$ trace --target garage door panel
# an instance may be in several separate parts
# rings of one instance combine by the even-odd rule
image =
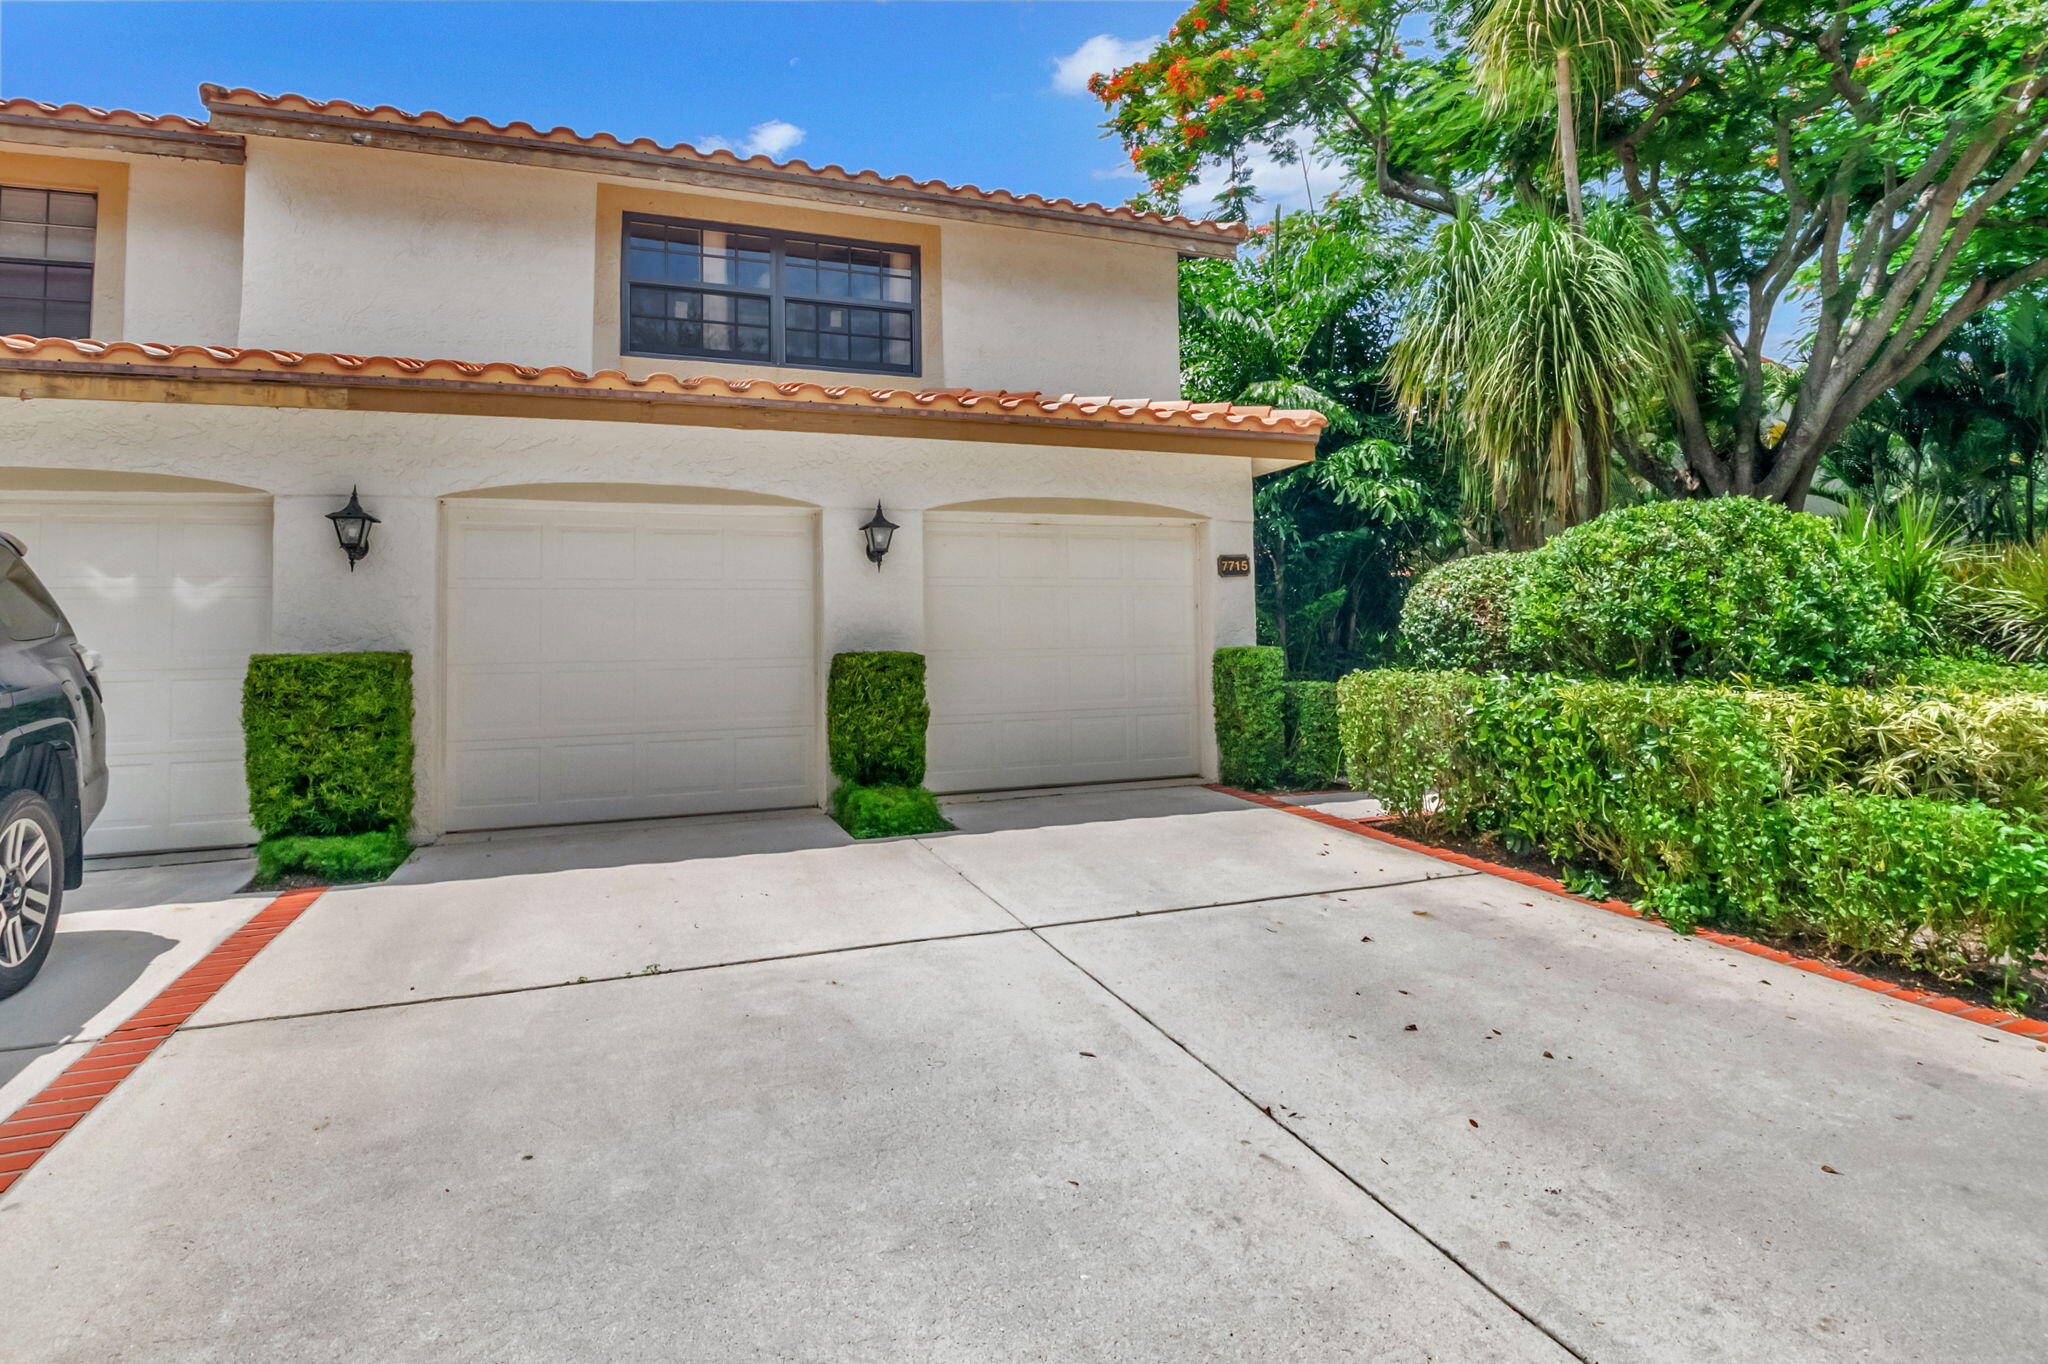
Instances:
[[[267,499],[12,493],[0,495],[0,524],[24,537],[32,566],[62,607],[81,644],[100,653],[109,773],[108,802],[85,840],[88,853],[109,854],[234,845],[254,841],[245,791],[240,700],[248,656],[269,647],[271,518]]]
[[[815,733],[813,525],[809,514],[650,507],[592,510],[588,505],[512,508],[449,504],[450,564],[479,561],[465,543],[515,521],[531,526],[547,549],[539,576],[508,593],[502,585],[450,576],[446,609],[449,625],[449,826],[473,828],[643,817],[796,804],[809,801]],[[465,659],[453,646],[476,638],[473,616],[497,626],[509,601],[516,604],[533,644],[496,663],[503,651],[478,647]],[[534,679],[515,706],[492,693],[510,672]]]
[[[466,525],[465,532],[448,546],[448,571],[450,583],[465,584],[537,581],[542,577],[543,543],[542,527],[533,522],[494,524],[476,522]]]
[[[994,518],[953,521],[938,513],[927,524],[926,637],[933,722],[930,734],[930,786],[953,791],[1193,774],[1200,767],[1195,742],[1194,530],[1186,526],[1114,522],[1035,522]]]
[[[538,654],[542,629],[533,593],[517,587],[466,585],[462,590],[463,612],[449,614],[446,625],[450,664],[464,666],[531,662]]]
[[[564,581],[591,580],[629,581],[637,577],[636,538],[630,528],[564,526],[557,530],[551,553],[555,557],[550,577]]]

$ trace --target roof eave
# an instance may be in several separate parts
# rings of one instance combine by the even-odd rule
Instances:
[[[801,172],[691,161],[659,153],[548,141],[508,134],[414,126],[323,112],[259,108],[243,103],[208,99],[209,125],[224,132],[304,140],[617,175],[916,215],[1027,226],[1049,231],[1122,240],[1147,239],[1189,256],[1232,257],[1239,243],[1238,237],[1163,223],[1122,221],[1031,205],[977,201],[885,184],[835,183]]]
[[[880,407],[712,393],[672,393],[366,374],[337,374],[45,359],[0,354],[0,374],[10,375],[4,396],[24,400],[41,398],[188,403],[195,399],[229,405],[577,420],[628,420],[655,424],[836,432],[883,436],[1235,456],[1276,468],[1313,460],[1319,431],[1193,426],[1138,418],[1112,419],[1021,414],[1016,412]]]
[[[121,125],[117,123],[5,113],[0,113],[0,141],[167,156],[239,164],[245,160],[245,144],[241,136]]]

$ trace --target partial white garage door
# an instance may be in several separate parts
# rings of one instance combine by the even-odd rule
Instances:
[[[781,807],[812,803],[816,697],[813,515],[784,509],[631,507],[477,501],[447,502],[448,827],[473,829]]]
[[[117,853],[226,846],[253,843],[244,778],[240,698],[248,656],[269,647],[272,515],[267,497],[213,498],[173,495],[0,493],[0,526],[25,540],[30,564],[63,609],[82,644],[101,653],[110,781],[107,805],[85,839],[87,853]]]
[[[1194,527],[1184,524],[932,513],[926,523],[926,636],[930,700],[929,785],[939,792],[1193,775],[1199,770],[1196,713]]]

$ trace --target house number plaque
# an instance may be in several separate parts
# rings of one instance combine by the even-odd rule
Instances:
[[[1218,576],[1224,578],[1247,577],[1252,574],[1252,561],[1249,555],[1218,555],[1217,560],[1217,568]]]

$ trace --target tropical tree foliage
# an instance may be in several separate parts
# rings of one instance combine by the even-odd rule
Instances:
[[[1146,59],[1095,81],[1155,205],[1175,204],[1200,173],[1222,171],[1226,205],[1241,210],[1249,192],[1247,150],[1290,160],[1302,135],[1386,199],[1449,221],[1509,219],[1509,210],[1576,221],[1581,197],[1622,204],[1656,229],[1692,296],[1695,331],[1671,347],[1672,379],[1659,401],[1619,405],[1616,448],[1636,478],[1671,495],[1751,494],[1802,506],[1825,454],[1886,395],[1928,364],[1973,318],[2048,281],[2048,174],[2034,174],[2048,146],[2048,0],[1672,0],[1667,9],[1625,0],[1199,0]],[[1765,358],[1788,315],[1799,317],[1807,351],[1788,376]],[[1551,60],[1551,100],[1540,121],[1531,70]],[[1543,319],[1541,275],[1532,285],[1530,318]],[[1579,419],[1599,421],[1597,403],[1582,397]]]
[[[1438,444],[1406,435],[1379,378],[1389,344],[1390,299],[1402,257],[1398,224],[1366,222],[1354,204],[1339,201],[1316,215],[1288,215],[1262,230],[1238,261],[1193,261],[1182,267],[1183,365],[1187,393],[1197,400],[1266,403],[1319,410],[1329,421],[1315,462],[1259,479],[1254,494],[1260,640],[1282,647],[1292,673],[1328,677],[1377,658],[1395,629],[1407,576],[1452,550],[1458,542],[1457,480]]]

